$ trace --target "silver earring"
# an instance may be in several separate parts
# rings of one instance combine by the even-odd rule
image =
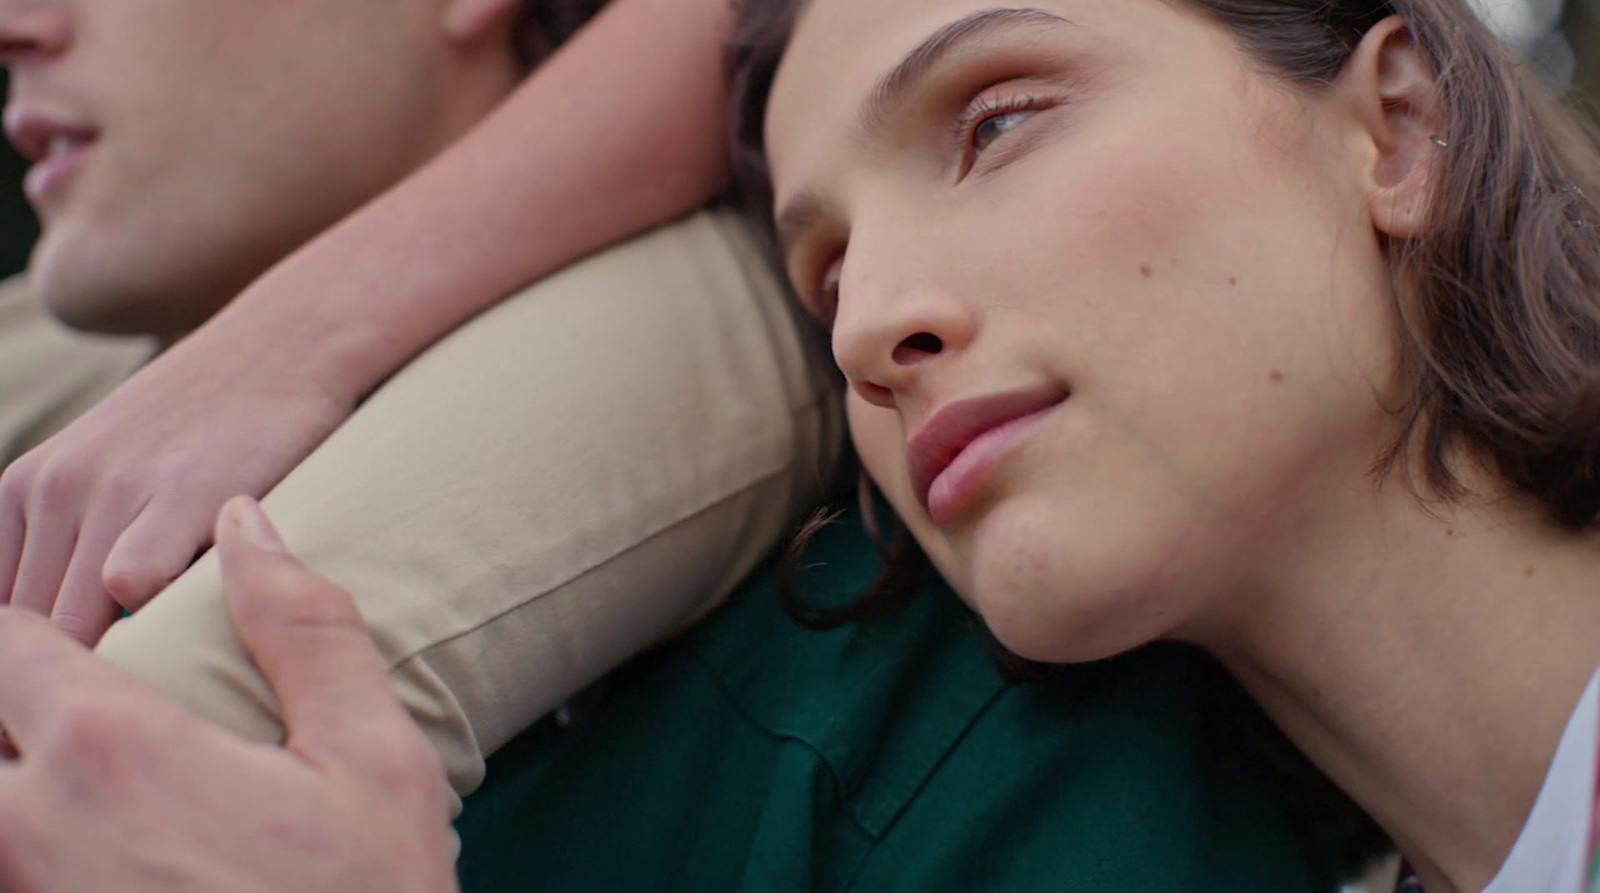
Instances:
[[[1434,135],[1429,138],[1435,145],[1443,149],[1449,147],[1449,142],[1437,135]]]

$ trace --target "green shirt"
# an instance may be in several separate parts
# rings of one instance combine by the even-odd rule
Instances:
[[[1161,647],[1071,671],[1047,690],[1007,681],[993,663],[976,620],[945,588],[931,589],[888,617],[827,632],[808,631],[787,616],[771,571],[762,573],[700,627],[616,672],[575,723],[541,722],[492,759],[486,787],[469,799],[458,827],[464,842],[459,874],[466,893],[522,891],[1016,891],[1312,891],[1334,886],[1313,876],[1265,782],[1201,734],[1198,686],[1217,667],[1190,650]],[[836,524],[807,555],[827,565],[806,580],[820,592],[860,593],[879,564],[876,554],[856,524]]]

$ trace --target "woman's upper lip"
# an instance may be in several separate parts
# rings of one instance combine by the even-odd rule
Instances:
[[[96,128],[73,120],[66,116],[33,105],[14,103],[6,108],[4,115],[4,129],[7,138],[22,156],[34,163],[50,155],[52,143],[60,137],[79,143],[90,142],[96,135]]]
[[[1017,391],[955,401],[938,408],[907,443],[908,471],[913,490],[919,502],[926,508],[932,484],[966,447],[986,432],[1006,423],[1062,402],[1068,397],[1062,389]]]

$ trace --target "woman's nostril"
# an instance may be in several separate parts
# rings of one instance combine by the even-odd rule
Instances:
[[[894,396],[891,390],[882,386],[862,381],[854,381],[852,387],[858,395],[869,404],[880,407],[894,407]]]
[[[905,338],[894,350],[894,358],[897,363],[906,364],[914,363],[929,356],[936,355],[943,351],[943,342],[939,337],[930,333],[922,332]]]

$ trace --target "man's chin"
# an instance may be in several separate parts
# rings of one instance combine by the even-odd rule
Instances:
[[[28,286],[34,298],[48,314],[72,329],[103,335],[168,337],[194,328],[209,314],[197,314],[197,320],[187,319],[181,296],[189,291],[174,283],[162,285],[148,267],[142,269],[136,264],[109,264],[100,259],[72,257],[47,238],[36,247],[27,271]]]
[[[87,333],[123,336],[145,336],[158,335],[172,328],[172,323],[157,312],[159,300],[148,295],[131,292],[125,285],[100,284],[69,276],[54,276],[29,267],[29,289],[45,311],[67,327]]]

